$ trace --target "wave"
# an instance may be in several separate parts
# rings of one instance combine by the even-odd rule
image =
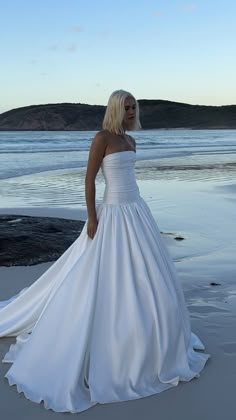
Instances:
[[[76,169],[78,171],[81,169],[86,167],[86,161],[77,161],[79,162],[69,164],[69,163],[62,165],[64,164],[53,165],[55,166],[49,165],[45,165],[47,166],[37,168],[33,167],[29,168],[25,168],[22,170],[14,169],[10,170],[6,170],[1,174],[0,172],[0,180],[12,179],[27,176],[34,175],[42,173],[53,172],[64,170]]]
[[[29,148],[25,149],[18,149],[20,148],[15,149],[13,148],[9,150],[9,148],[7,149],[0,148],[0,153],[9,154],[13,154],[11,153],[18,154],[29,154],[48,153],[59,153],[78,152],[82,151],[87,153],[88,149],[87,147],[81,148],[69,148],[71,147],[63,148],[57,148],[53,147],[55,148],[49,148],[45,149],[41,148],[35,148],[31,150],[31,148],[29,151]]]

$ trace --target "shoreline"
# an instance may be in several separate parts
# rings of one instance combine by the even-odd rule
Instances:
[[[143,131],[146,132],[155,130],[160,131],[165,130],[163,131],[180,130],[195,130],[199,131],[208,130],[230,130],[234,131],[236,130],[236,126],[234,127],[223,126],[219,127],[218,126],[214,127],[215,126],[205,127],[186,127],[182,126],[184,127],[167,127],[147,128],[143,128],[139,131]],[[65,130],[59,129],[57,130],[53,129],[49,129],[45,130],[41,129],[6,129],[0,128],[0,132],[58,132],[95,132],[95,133],[101,130],[101,128],[99,129],[92,129],[82,130],[76,129],[78,130],[63,129]]]
[[[79,218],[87,218],[87,209],[81,209],[75,216],[73,212],[70,219],[67,210],[60,212],[60,217],[56,216],[52,209],[44,209],[44,214],[40,211],[33,212],[32,209],[26,208],[22,211],[19,209],[8,210],[7,212],[0,210],[0,224],[1,228],[0,235],[0,241],[2,250],[0,253],[0,267],[23,266],[29,266],[43,263],[56,261],[70,246],[80,235],[86,221]],[[164,241],[168,247],[173,245],[175,241],[182,241],[186,239],[180,234],[172,232],[160,232]]]
[[[187,383],[181,383],[176,387],[159,394],[137,400],[96,406],[79,415],[91,420],[101,418],[107,420],[111,418],[129,420],[132,416],[138,420],[143,420],[144,414],[151,420],[156,420],[156,412],[162,420],[171,420],[175,418],[186,420],[199,420],[199,415],[205,420],[234,420],[236,372],[236,336],[235,332],[236,310],[236,296],[235,283],[236,275],[232,265],[229,272],[227,261],[216,258],[218,262],[215,269],[211,260],[212,256],[205,255],[200,257],[202,262],[201,271],[199,268],[200,262],[196,259],[187,258],[177,263],[188,309],[190,314],[192,329],[203,341],[206,347],[206,352],[211,354],[211,357],[199,378]],[[4,375],[10,367],[1,363],[0,368],[0,394],[1,410],[4,420],[12,420],[16,418],[52,419],[57,417],[68,418],[68,414],[60,414],[45,410],[42,406],[29,401],[16,391],[15,387],[9,387]],[[44,263],[31,266],[0,267],[0,278],[1,300],[7,299],[35,281],[53,263]],[[12,214],[20,214],[56,217],[79,220],[82,214],[85,216],[84,209],[48,208],[25,208],[11,209],[0,209],[0,214],[6,214],[7,210]],[[14,338],[2,338],[0,342],[0,357],[3,357]],[[174,253],[181,247],[181,243],[168,236],[166,240]],[[221,283],[216,286],[209,286],[212,278]],[[227,281],[223,283],[218,280],[227,277]]]

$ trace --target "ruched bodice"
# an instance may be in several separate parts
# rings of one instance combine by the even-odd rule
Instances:
[[[136,182],[135,175],[134,167],[136,159],[136,153],[132,151],[123,151],[110,154],[104,157],[102,164],[102,170],[105,180],[106,186],[103,199],[103,203],[110,204],[117,204],[127,202],[132,202],[137,200],[140,198],[139,189]]]

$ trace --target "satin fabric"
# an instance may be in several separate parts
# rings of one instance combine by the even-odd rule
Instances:
[[[191,332],[189,317],[174,264],[162,239],[157,225],[145,201],[141,198],[134,174],[135,152],[126,151],[108,155],[103,159],[102,168],[106,184],[103,202],[97,207],[98,228],[93,241],[86,235],[87,221],[80,236],[70,247],[37,281],[18,295],[0,304],[0,336],[17,336],[16,344],[12,345],[3,361],[13,363],[6,375],[10,385],[16,384],[18,392],[23,392],[27,398],[38,403],[43,400],[46,408],[59,412],[80,412],[96,404],[135,399],[155,394],[176,385],[181,381],[189,381],[200,374],[209,356],[194,349],[204,350],[204,346],[198,337]]]

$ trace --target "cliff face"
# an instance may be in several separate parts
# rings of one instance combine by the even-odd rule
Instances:
[[[63,104],[51,104],[30,106],[19,108],[0,114],[0,130],[85,130],[97,130],[101,129],[102,122],[105,111],[105,106],[80,104],[61,103]],[[192,105],[181,103],[159,100],[139,100],[140,110],[140,118],[143,129],[168,128],[194,128],[198,129],[211,128],[236,128],[236,105],[224,106],[208,106]]]
[[[52,104],[29,106],[16,109],[0,114],[0,130],[78,130],[98,130],[100,129],[105,110],[104,106],[65,103],[63,104]]]
[[[200,129],[209,128],[236,128],[236,105],[224,106],[210,106],[192,105],[167,101],[155,100],[141,100],[139,101],[141,112],[142,128],[185,128],[196,128]]]

